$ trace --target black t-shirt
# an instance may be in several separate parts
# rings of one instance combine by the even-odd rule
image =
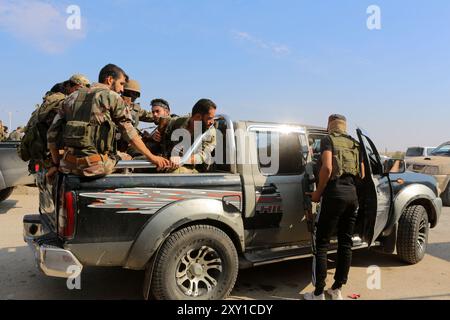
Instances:
[[[355,177],[351,175],[344,175],[334,180],[330,180],[327,185],[324,191],[323,196],[330,198],[336,198],[350,200],[357,199],[356,184]],[[325,151],[329,151],[333,152],[333,148],[331,138],[328,136],[321,140],[321,156]]]

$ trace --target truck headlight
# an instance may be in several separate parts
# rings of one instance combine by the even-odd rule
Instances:
[[[433,175],[438,175],[439,173],[439,167],[437,166],[426,166],[423,171],[424,174]]]

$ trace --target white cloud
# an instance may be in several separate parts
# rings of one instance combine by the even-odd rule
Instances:
[[[232,31],[232,33],[236,39],[243,41],[246,41],[262,49],[266,50],[270,50],[273,54],[278,55],[288,55],[292,52],[288,46],[271,42],[268,42],[258,38],[246,32],[238,31]]]
[[[66,25],[66,22],[69,17],[65,7],[58,8],[50,3],[38,0],[18,0],[14,1],[10,0],[0,0],[0,31],[6,32],[20,40],[30,44],[42,51],[52,54],[62,53],[74,43],[84,38],[86,34],[85,29],[85,22],[82,18],[82,24],[81,30],[69,30]]]

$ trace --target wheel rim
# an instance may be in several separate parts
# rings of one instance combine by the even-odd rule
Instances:
[[[219,277],[222,273],[222,261],[216,250],[207,246],[203,246],[200,248],[190,250],[179,260],[176,271],[176,279],[179,289],[187,296],[196,298],[202,296],[210,294],[218,284]]]
[[[428,224],[425,218],[426,217],[423,217],[420,223],[419,228],[417,242],[419,250],[419,251],[421,254],[425,251],[427,239]]]

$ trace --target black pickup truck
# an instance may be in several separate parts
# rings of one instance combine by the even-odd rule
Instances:
[[[119,172],[96,180],[61,174],[51,185],[45,180],[42,172],[38,173],[38,183],[40,190],[40,213],[24,217],[24,238],[35,251],[39,266],[47,276],[70,277],[73,265],[81,270],[85,266],[121,267],[136,270],[145,270],[143,290],[145,298],[168,299],[225,299],[233,288],[239,269],[311,256],[311,244],[305,214],[304,188],[313,156],[309,141],[316,143],[327,133],[323,130],[299,125],[288,125],[239,121],[233,122],[226,116],[220,116],[215,124],[218,132],[215,165],[206,173],[181,175],[156,173],[147,162],[133,161],[117,163]],[[398,256],[407,263],[418,263],[425,254],[429,229],[435,227],[438,222],[442,206],[435,179],[425,175],[404,172],[404,161],[398,161],[396,170],[392,169],[392,161],[381,163],[375,144],[359,129],[357,135],[363,147],[366,166],[366,178],[363,182],[359,216],[354,238],[354,249],[374,247],[389,253],[397,252]],[[188,157],[202,140],[200,136],[186,153]],[[337,248],[334,240],[330,251]]]

